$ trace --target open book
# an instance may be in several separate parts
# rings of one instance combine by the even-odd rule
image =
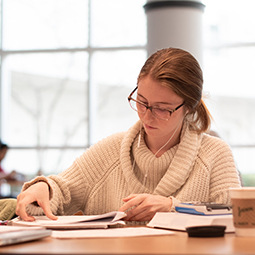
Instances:
[[[156,213],[152,220],[146,226],[153,227],[169,229],[185,231],[187,226],[188,227],[194,226],[217,225],[222,225],[226,226],[226,233],[229,232],[234,232],[235,230],[234,228],[232,215],[197,215],[182,213],[175,213],[173,212],[169,213],[163,212],[160,212]]]
[[[99,215],[84,215],[62,216],[58,216],[58,220],[52,220],[45,216],[34,216],[35,221],[31,222],[25,221],[22,220],[18,217],[12,220],[12,226],[42,226],[49,229],[74,229],[97,228],[106,228],[111,225],[121,224],[125,226],[125,222],[122,220],[126,215],[124,212],[114,211]]]

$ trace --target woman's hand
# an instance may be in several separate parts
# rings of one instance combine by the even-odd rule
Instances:
[[[29,187],[28,189],[20,193],[17,198],[16,214],[20,216],[23,220],[28,221],[34,221],[35,219],[34,217],[27,214],[26,210],[26,206],[31,203],[36,202],[42,208],[44,212],[47,217],[53,220],[56,220],[57,218],[56,216],[52,214],[50,207],[49,196],[49,187],[47,183],[45,182],[38,182]]]
[[[172,199],[170,198],[158,195],[144,194],[132,194],[122,200],[126,203],[119,209],[119,211],[123,211],[127,213],[127,215],[125,218],[126,221],[148,221],[152,219],[156,212],[170,212],[171,210],[172,203]]]

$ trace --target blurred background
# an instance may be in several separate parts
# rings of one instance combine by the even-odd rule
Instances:
[[[0,13],[1,17],[0,32],[1,37],[0,54],[0,133],[1,141],[9,145],[8,153],[0,165],[8,172],[16,170],[22,173],[29,179],[40,174],[55,174],[64,170],[88,147],[104,137],[116,132],[127,130],[138,118],[128,105],[127,97],[136,85],[137,76],[149,53],[148,18],[149,12],[144,6],[151,1],[139,0],[2,0]],[[255,152],[255,79],[254,71],[255,65],[255,22],[253,11],[255,7],[255,0],[211,0],[201,2],[204,6],[201,10],[201,42],[199,60],[204,73],[204,98],[213,117],[212,129],[231,146],[237,166],[241,174],[245,186],[255,186],[255,165],[253,159]],[[11,191],[9,186],[3,184],[0,191],[8,195]],[[167,23],[161,23],[162,27],[168,27]]]

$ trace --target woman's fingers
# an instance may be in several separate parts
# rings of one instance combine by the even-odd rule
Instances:
[[[39,205],[43,210],[45,214],[49,219],[56,220],[59,218],[53,214],[50,208],[50,205],[49,200],[45,200],[47,201],[43,201],[43,203],[40,203],[38,202]]]
[[[130,221],[147,221],[152,219],[156,212],[169,212],[171,209],[172,201],[170,198],[158,195],[144,194],[132,194],[122,200],[126,202],[119,210],[122,211],[126,212],[127,216],[126,215],[125,220]]]
[[[44,212],[47,217],[53,220],[56,220],[57,218],[52,212],[50,208],[49,193],[49,187],[47,183],[43,182],[38,182],[19,194],[17,198],[16,214],[20,216],[22,220],[29,221],[33,221],[35,220],[33,216],[29,215],[26,210],[27,205],[28,205],[34,202],[37,202],[38,206],[40,206]]]

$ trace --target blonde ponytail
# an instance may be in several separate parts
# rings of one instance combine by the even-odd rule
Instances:
[[[211,119],[212,117],[208,109],[203,100],[202,98],[194,111],[191,115],[192,116],[189,120],[191,129],[199,133],[206,132],[210,129],[211,123]]]

